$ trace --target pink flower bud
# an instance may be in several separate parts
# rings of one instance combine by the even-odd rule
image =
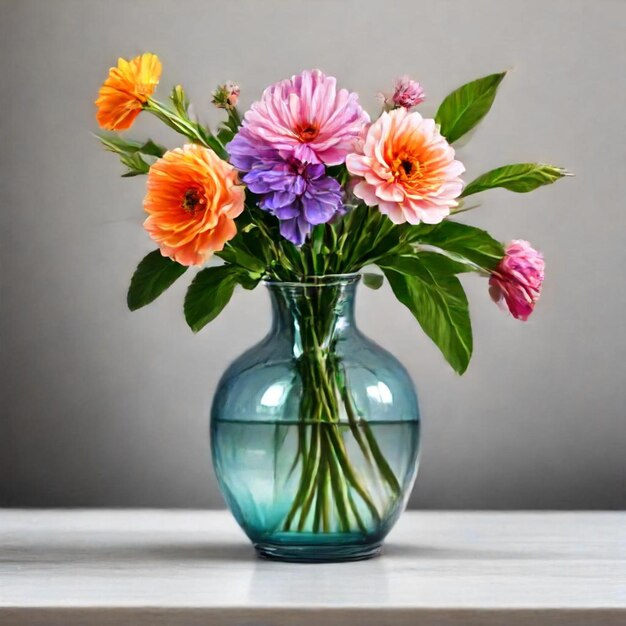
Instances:
[[[394,92],[390,95],[383,95],[384,103],[387,107],[392,108],[401,107],[409,109],[424,101],[425,97],[424,91],[419,82],[412,80],[407,76],[398,77],[394,82]]]
[[[526,321],[532,312],[540,295],[543,281],[545,264],[542,254],[533,248],[526,240],[514,240],[505,247],[505,255],[491,275],[489,282],[489,291],[492,298],[501,308],[506,305],[514,318]]]
[[[222,85],[219,85],[213,93],[212,103],[218,108],[222,108],[227,109],[234,108],[237,104],[240,93],[240,86],[230,81]]]

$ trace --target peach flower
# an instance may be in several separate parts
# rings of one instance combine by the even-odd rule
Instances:
[[[162,69],[161,62],[155,54],[145,53],[129,61],[119,58],[117,67],[109,69],[109,75],[100,89],[98,97],[95,103],[98,108],[96,116],[99,126],[107,130],[119,131],[129,129],[154,91],[159,81]]]
[[[151,166],[148,176],[144,208],[149,215],[143,224],[151,237],[159,246],[162,254],[185,266],[201,265],[216,251],[222,250],[226,242],[236,235],[235,218],[241,214],[244,208],[244,188],[240,185],[235,169],[228,163],[217,156],[212,150],[196,144],[189,144],[166,153]]]
[[[407,222],[411,224],[427,223],[437,224],[450,214],[450,209],[458,204],[455,200],[463,190],[463,182],[459,177],[465,170],[462,163],[454,159],[455,152],[442,135],[433,119],[425,119],[417,112],[410,112],[404,108],[399,108],[382,114],[368,129],[362,147],[357,153],[349,154],[346,161],[348,172],[362,179],[354,186],[354,194],[370,206],[376,206],[396,224]]]

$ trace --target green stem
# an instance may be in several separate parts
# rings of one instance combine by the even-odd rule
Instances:
[[[400,495],[401,491],[400,485],[394,473],[381,450],[368,422],[357,418],[356,412],[346,384],[346,376],[344,371],[342,378],[340,376],[340,389],[346,410],[355,438],[367,460],[373,459],[377,468],[383,479],[387,482],[395,496]],[[365,440],[364,442],[359,428],[360,424],[364,432]]]
[[[329,438],[344,473],[345,478],[353,487],[355,491],[361,498],[370,511],[374,519],[378,522],[380,521],[380,514],[377,508],[356,474],[347,456],[342,437],[338,436]]]
[[[346,483],[339,471],[341,465],[334,451],[334,446],[332,440],[332,436],[329,431],[325,432],[329,442],[328,455],[326,462],[328,466],[333,495],[336,504],[340,527],[343,532],[349,532],[350,528],[350,523],[348,518],[347,495]]]
[[[366,460],[371,463],[371,455],[368,446],[359,429],[357,416],[355,413],[345,382],[345,374],[338,372],[337,376],[337,380],[341,395],[346,411],[349,423],[349,427]]]
[[[311,447],[303,465],[302,475],[294,501],[285,521],[285,527],[288,531],[298,511],[306,501],[309,491],[313,489],[314,479],[319,467],[319,448],[320,438],[317,429],[311,432]]]
[[[326,466],[322,467],[318,473],[316,489],[317,490],[316,497],[316,501],[313,520],[313,532],[318,534],[324,514],[324,486],[326,479]]]
[[[347,493],[349,504],[358,527],[360,531],[364,533],[367,532],[366,527],[361,516],[357,505],[349,489]]]
[[[295,496],[284,523],[284,530],[290,530],[297,519],[297,531],[304,531],[309,525],[313,532],[330,532],[330,528],[338,528],[339,532],[366,531],[361,505],[366,508],[375,522],[380,522],[382,514],[349,455],[345,436],[353,438],[367,464],[375,470],[372,475],[379,475],[395,496],[400,495],[400,486],[369,425],[360,418],[348,388],[345,369],[335,352],[337,348],[334,328],[341,289],[306,287],[303,295],[286,303],[295,309],[294,327],[301,351],[297,356],[302,392],[299,410],[298,447],[291,471],[300,464],[301,472]]]
[[[226,159],[228,156],[224,146],[218,138],[200,124],[182,116],[177,112],[167,107],[154,99],[150,98],[144,106],[145,110],[153,114],[171,128],[195,142],[212,149],[217,153],[220,158]]]
[[[301,507],[301,512],[298,526],[298,530],[302,531],[304,527],[312,504],[315,497],[315,477],[319,470],[322,460],[325,456],[321,450],[320,426],[316,425],[314,429],[314,434],[312,431],[312,436],[315,435],[316,447],[316,453],[315,464],[311,472],[311,476],[309,480],[309,492],[304,501]]]

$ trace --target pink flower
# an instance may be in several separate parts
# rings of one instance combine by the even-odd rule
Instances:
[[[489,291],[492,298],[499,306],[504,307],[504,302],[515,319],[526,321],[532,312],[540,295],[543,281],[545,264],[542,254],[533,248],[526,240],[512,240],[505,249],[505,255],[491,275],[489,282]]]
[[[254,103],[245,116],[244,124],[238,134],[239,140],[230,146],[236,150],[246,146],[254,145],[280,151],[284,158],[292,156],[302,162],[316,164],[335,165],[342,164],[369,118],[357,101],[359,96],[344,89],[336,90],[336,78],[324,75],[320,70],[312,70],[282,81],[267,88],[258,102]]]
[[[424,101],[425,97],[425,93],[420,83],[411,79],[407,76],[398,77],[394,82],[394,92],[390,95],[382,95],[384,104],[391,108],[396,107],[401,107],[409,109]]]
[[[433,224],[441,222],[457,204],[456,200],[463,188],[463,182],[459,177],[465,170],[462,163],[454,159],[455,152],[440,133],[433,119],[425,119],[417,112],[410,112],[403,107],[383,114],[369,128],[365,136],[365,140],[358,152],[348,155],[346,162],[348,172],[362,179],[354,186],[354,194],[370,206],[376,206],[396,224],[407,222],[414,225],[422,222]]]

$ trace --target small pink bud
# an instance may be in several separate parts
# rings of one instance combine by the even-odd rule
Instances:
[[[542,254],[533,248],[526,240],[513,240],[505,247],[505,255],[493,272],[489,280],[489,292],[492,298],[499,306],[504,307],[505,303],[514,318],[526,321],[532,312],[540,295],[543,281],[545,264]]]
[[[383,95],[383,101],[387,108],[396,108],[401,107],[409,109],[424,101],[425,97],[424,91],[419,82],[412,80],[407,76],[398,77],[394,82],[394,92],[390,95]]]
[[[234,108],[237,104],[240,93],[240,86],[230,81],[229,81],[223,85],[219,85],[212,95],[213,95],[212,103],[218,108],[222,108],[227,109]]]

